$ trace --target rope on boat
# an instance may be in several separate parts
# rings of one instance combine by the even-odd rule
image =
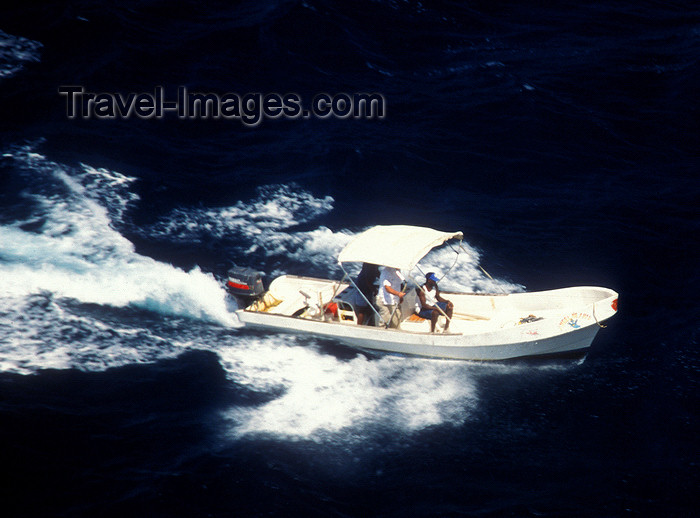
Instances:
[[[454,267],[459,259],[460,250],[464,250],[463,246],[462,245],[462,240],[460,240],[458,250],[455,250],[451,243],[447,243],[450,247],[456,254],[455,260],[448,270],[445,272],[440,280],[444,279]],[[423,273],[422,270],[421,273]]]
[[[608,326],[603,324],[602,324],[599,322],[595,313],[595,308],[596,304],[594,303],[592,306],[592,313],[594,317],[596,324],[601,328],[605,328]]]
[[[481,270],[488,278],[494,282],[496,282],[495,281],[491,275],[480,265],[477,266],[481,269]]]

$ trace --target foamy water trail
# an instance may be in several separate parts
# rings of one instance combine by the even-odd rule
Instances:
[[[32,208],[30,217],[0,226],[0,275],[4,279],[0,289],[0,297],[28,295],[47,291],[57,296],[75,299],[81,302],[101,304],[118,307],[133,306],[171,315],[193,317],[231,326],[238,322],[227,310],[224,291],[214,277],[196,268],[188,272],[136,253],[132,244],[114,228],[120,223],[129,205],[139,198],[128,190],[135,180],[116,172],[84,166],[76,170],[52,162],[27,147],[3,154],[3,160],[12,160],[15,173],[32,177],[23,196]]]
[[[355,234],[349,231],[333,231],[323,226],[307,231],[292,231],[294,227],[318,219],[332,211],[334,200],[328,196],[321,198],[314,196],[294,183],[287,185],[270,185],[257,188],[257,194],[253,199],[237,201],[234,205],[216,208],[178,208],[143,230],[143,234],[173,242],[198,242],[203,235],[236,242],[239,255],[255,254],[262,261],[273,259],[315,266],[329,275],[336,275],[339,271],[335,259],[338,253]],[[269,272],[273,276],[284,272],[277,269]],[[252,265],[259,268],[264,265]]]
[[[176,357],[191,349],[215,351],[229,379],[239,387],[266,395],[261,403],[234,407],[223,413],[233,438],[266,436],[292,440],[362,442],[375,433],[412,432],[436,425],[465,423],[478,402],[476,368],[468,363],[383,356],[369,358],[360,354],[342,359],[326,351],[312,338],[273,333],[262,335],[236,331],[237,320],[229,310],[224,290],[213,276],[196,268],[187,271],[136,253],[133,244],[119,232],[129,227],[128,210],[140,200],[134,192],[135,179],[120,173],[84,165],[74,168],[54,163],[28,146],[7,151],[2,157],[4,169],[22,179],[23,191],[18,196],[23,207],[15,218],[5,213],[0,231],[0,371],[28,373],[47,368],[97,370]],[[317,198],[294,184],[262,187],[253,199],[214,209],[179,208],[142,232],[148,238],[196,243],[201,234],[223,239],[231,236],[244,243],[246,252],[312,266],[333,278],[340,278],[336,255],[361,230],[333,230],[320,225],[309,230],[310,223],[333,210],[333,198]],[[422,261],[423,271],[449,272],[442,289],[518,290],[518,286],[489,279],[478,269],[479,253],[466,244],[459,263],[453,266],[455,255],[448,247],[434,251]],[[294,226],[304,223],[307,229],[295,231]]]
[[[320,443],[340,443],[357,446],[377,435],[398,433],[408,435],[433,426],[461,426],[473,418],[481,397],[479,390],[482,377],[517,377],[566,372],[573,364],[554,363],[538,365],[489,363],[426,359],[386,355],[369,358],[360,354],[350,359],[340,359],[321,350],[313,339],[278,334],[250,341],[240,341],[233,347],[222,347],[217,351],[229,379],[238,385],[259,393],[275,395],[268,401],[255,405],[234,407],[224,412],[229,438],[236,439],[246,437],[312,441]]]
[[[446,422],[456,424],[464,422],[476,401],[474,380],[464,376],[466,365],[447,361],[430,361],[390,356],[369,359],[361,354],[347,361],[322,353],[312,346],[290,346],[290,337],[279,335],[220,351],[223,365],[233,381],[256,391],[280,393],[279,397],[258,406],[236,408],[226,413],[234,436],[269,436],[299,439],[327,440],[339,434],[346,438],[366,429],[389,429],[410,432]]]
[[[254,241],[261,241],[290,228],[328,213],[333,210],[333,201],[332,197],[317,198],[294,184],[288,185],[271,185],[259,187],[255,198],[247,201],[241,200],[228,207],[187,209],[178,207],[147,230],[150,235],[191,242],[200,240],[203,234],[219,238],[232,235],[245,237]]]

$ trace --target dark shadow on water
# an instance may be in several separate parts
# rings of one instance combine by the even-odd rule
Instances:
[[[216,446],[220,411],[233,405],[242,406],[260,403],[271,395],[257,394],[228,380],[215,353],[194,350],[174,359],[143,365],[132,365],[99,372],[84,372],[76,370],[48,370],[25,376],[10,374],[0,375],[0,432],[3,471],[13,474],[4,487],[10,497],[7,507],[23,510],[26,516],[78,516],[98,510],[102,511],[121,501],[141,498],[164,480],[177,476],[183,462],[196,458]]]

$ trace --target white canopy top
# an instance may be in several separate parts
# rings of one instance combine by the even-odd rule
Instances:
[[[338,263],[351,262],[364,262],[393,267],[404,270],[409,271],[432,249],[453,238],[463,239],[463,232],[443,232],[423,227],[399,225],[391,226],[376,226],[371,228],[355,237],[340,253],[338,257]]]

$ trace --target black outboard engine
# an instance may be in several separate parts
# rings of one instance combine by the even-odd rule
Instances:
[[[239,301],[239,307],[245,307],[264,294],[264,288],[262,278],[262,274],[250,268],[235,266],[229,270],[226,285],[227,291]]]

